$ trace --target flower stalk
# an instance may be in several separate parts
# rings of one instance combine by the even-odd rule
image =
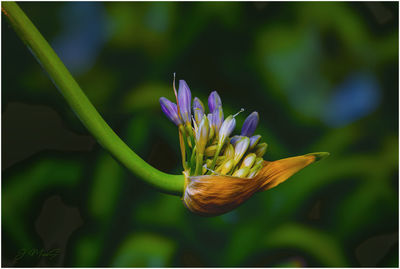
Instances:
[[[67,69],[51,47],[38,30],[15,2],[2,2],[2,12],[7,18],[9,22],[19,37],[27,46],[49,76],[55,85],[62,94],[67,102],[88,130],[106,150],[107,150],[120,162],[125,166],[139,178],[163,192],[177,195],[181,195],[184,188],[184,175],[173,175],[162,172],[150,165],[142,159],[121,140],[104,120],[86,96],[78,84]]]

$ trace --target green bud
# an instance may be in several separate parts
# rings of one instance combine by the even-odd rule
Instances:
[[[264,157],[262,156],[266,153],[267,147],[268,146],[267,143],[260,143],[262,144],[258,144],[255,148],[255,153],[257,156],[258,157]]]
[[[264,161],[264,159],[260,157],[257,157],[253,165],[255,166],[258,165],[262,165]]]
[[[212,163],[212,160],[211,159],[207,159],[206,162],[207,167],[210,167]]]
[[[234,172],[232,176],[237,177],[245,178],[248,174],[250,170],[248,167],[243,168],[239,169],[238,170]]]
[[[250,142],[248,137],[243,137],[239,140],[238,140],[235,146],[234,161],[234,165],[236,165],[241,159],[247,150]]]
[[[234,164],[234,163],[233,159],[231,159],[225,162],[225,163],[221,165],[221,171],[220,173],[224,175],[228,174],[231,171]]]
[[[223,163],[224,161],[228,159],[226,156],[219,156],[218,158],[217,156],[216,164],[219,165]]]
[[[249,173],[248,176],[250,178],[256,175],[263,166],[260,164],[258,165],[253,166],[253,168],[251,168]]]
[[[235,152],[234,148],[232,144],[228,144],[225,149],[224,153],[224,157],[225,156],[230,159],[231,158],[235,157],[234,156],[234,152]]]
[[[206,116],[203,116],[203,118],[201,121],[196,134],[196,145],[198,154],[203,154],[208,140],[209,129],[209,125],[208,120]]]
[[[256,154],[252,153],[248,153],[250,154],[247,154],[245,158],[244,158],[240,167],[240,168],[244,168],[246,167],[250,169],[253,165],[256,160]]]
[[[217,145],[215,143],[214,145],[208,146],[205,150],[205,156],[208,157],[213,157],[217,149]]]

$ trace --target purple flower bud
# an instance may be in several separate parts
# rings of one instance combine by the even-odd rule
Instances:
[[[210,127],[211,128],[213,128],[212,121],[213,123],[213,117],[211,113],[210,112],[207,116]]]
[[[242,136],[236,135],[234,136],[230,139],[230,143],[233,145],[235,145],[238,140],[242,138]]]
[[[222,106],[218,106],[213,112],[212,115],[212,123],[211,123],[214,129],[217,134],[224,120],[224,116]]]
[[[226,139],[230,136],[234,129],[236,125],[236,121],[234,117],[231,115],[227,117],[222,124],[219,133],[219,140],[218,144],[221,146],[224,144]]]
[[[177,125],[183,124],[182,123],[178,115],[177,109],[177,105],[166,98],[164,97],[162,97],[159,99],[161,107],[162,110],[171,121]]]
[[[193,101],[193,112],[196,123],[199,124],[202,119],[204,115],[204,106],[200,99],[196,97],[195,97]]]
[[[261,138],[261,136],[259,135],[253,135],[255,136],[251,136],[250,139],[250,149],[252,149],[257,145]]]
[[[246,119],[242,127],[241,135],[244,136],[251,136],[254,132],[258,124],[259,118],[258,112],[254,111],[256,112],[252,112]]]
[[[187,84],[184,80],[180,80],[179,82],[178,99],[178,103],[180,111],[180,114],[182,119],[185,124],[190,125],[191,119],[191,93],[189,88]]]
[[[208,105],[210,113],[213,113],[215,109],[222,105],[222,103],[220,97],[216,91],[213,91],[209,96],[208,101]]]

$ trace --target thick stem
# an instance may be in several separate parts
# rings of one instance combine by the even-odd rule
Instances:
[[[142,159],[123,142],[108,125],[97,111],[59,58],[47,42],[25,14],[15,2],[2,2],[2,11],[7,17],[10,23],[20,38],[25,43],[41,65],[46,71],[55,85],[78,116],[81,121],[102,146],[112,154],[138,177],[163,192],[179,195],[182,193],[184,186],[184,175],[171,175],[160,171],[150,165]]]

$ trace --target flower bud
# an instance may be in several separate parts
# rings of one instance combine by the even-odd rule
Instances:
[[[243,137],[236,143],[235,148],[234,161],[234,165],[236,165],[241,159],[247,150],[249,145],[249,143],[250,141],[248,137]]]
[[[236,135],[234,136],[230,139],[230,143],[233,145],[237,144],[235,143],[243,136]]]
[[[213,91],[209,96],[208,101],[208,105],[210,113],[213,113],[215,109],[222,105],[222,103],[220,97],[216,91]]]
[[[205,150],[205,156],[208,157],[212,157],[214,156],[217,149],[217,145],[215,143],[214,145],[208,146]]]
[[[209,140],[213,139],[213,138],[215,134],[216,133],[214,128],[212,124],[213,118],[212,114],[210,112],[207,116],[209,124]]]
[[[226,155],[226,158],[232,159],[234,156],[234,148],[232,144],[228,144],[225,149],[224,154],[225,157]]]
[[[244,158],[240,167],[240,168],[244,168],[246,167],[250,169],[253,165],[256,160],[256,154],[252,153],[248,154],[247,154],[245,158]]]
[[[256,164],[258,165],[254,165],[250,170],[248,176],[250,178],[257,174],[257,172],[264,166],[261,164]]]
[[[161,97],[159,100],[160,102],[161,108],[164,113],[172,122],[178,126],[178,125],[182,124],[182,123],[179,117],[176,104],[170,101],[166,98],[165,97]]]
[[[226,156],[219,156],[218,158],[217,156],[216,164],[219,165],[220,165],[228,159]],[[211,158],[210,161],[212,162]]]
[[[223,164],[222,164],[221,168],[221,172],[220,173],[224,175],[229,173],[232,169],[234,164],[234,161],[231,159],[227,161]]]
[[[227,117],[222,124],[220,129],[218,139],[219,139],[218,144],[222,147],[228,137],[230,136],[234,129],[236,125],[236,121],[234,117],[231,115]]]
[[[262,157],[257,157],[253,165],[254,166],[258,165],[263,163],[264,161]]]
[[[254,111],[256,112],[251,113],[246,119],[242,127],[241,134],[243,136],[251,136],[254,132],[258,124],[259,118],[258,112]]]
[[[245,168],[241,168],[235,171],[232,176],[235,177],[245,178],[248,174],[250,170],[248,167],[243,167]]]
[[[193,112],[196,123],[199,124],[203,117],[204,113],[204,106],[200,99],[196,97],[195,97],[193,101]]]
[[[223,122],[224,118],[224,116],[222,106],[219,106],[213,111],[212,116],[212,121],[211,123],[215,131],[215,133],[219,133],[218,132]]]
[[[253,135],[255,136],[251,136],[250,139],[250,144],[249,148],[250,150],[254,149],[256,145],[257,145],[261,138],[261,136],[259,135]]]
[[[206,145],[208,141],[209,127],[209,125],[208,120],[206,116],[203,116],[203,118],[198,127],[198,130],[196,134],[196,143],[197,153],[203,154]]]
[[[268,144],[266,143],[261,143],[256,146],[254,150],[255,150],[255,155],[256,153],[257,157],[263,157],[263,156],[266,152]]]
[[[191,119],[191,93],[189,88],[187,84],[184,80],[180,80],[179,82],[178,99],[178,103],[180,111],[180,114],[183,121],[186,125],[190,125]]]

